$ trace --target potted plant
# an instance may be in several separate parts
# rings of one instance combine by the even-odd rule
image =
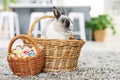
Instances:
[[[112,17],[106,14],[101,14],[103,15],[100,15],[96,17],[91,18],[91,20],[90,21],[86,21],[85,26],[86,24],[86,27],[91,29],[93,33],[93,39],[96,41],[104,41],[105,39],[106,33],[106,29],[110,28],[111,29],[113,34],[117,33],[116,32],[115,27],[114,29],[113,21]]]

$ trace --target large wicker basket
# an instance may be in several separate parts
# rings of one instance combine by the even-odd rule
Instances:
[[[43,69],[44,57],[44,56],[41,50],[39,49],[37,44],[34,39],[32,39],[28,36],[24,35],[20,35],[15,37],[10,41],[8,49],[8,54],[7,58],[9,65],[10,68],[15,75],[20,76],[24,76],[35,75],[39,73],[41,73],[39,72]],[[37,52],[35,56],[32,57],[30,56],[26,58],[17,58],[19,59],[10,58],[10,56],[8,55],[12,54],[12,46],[15,40],[19,39],[19,38],[28,40],[35,48]]]
[[[54,16],[43,16],[39,18],[34,21],[28,33],[28,35],[33,37],[36,41],[38,45],[39,46],[41,47],[42,45],[45,56],[45,60],[44,69],[45,72],[63,71],[68,71],[76,69],[77,67],[78,60],[82,46],[86,43],[85,42],[84,40],[77,40],[72,38],[74,37],[70,37],[71,39],[66,40],[50,39],[44,39],[37,37],[37,38],[32,36],[32,32],[36,23],[38,23],[40,20],[48,18],[54,18]],[[24,41],[27,45],[31,45],[28,42]]]

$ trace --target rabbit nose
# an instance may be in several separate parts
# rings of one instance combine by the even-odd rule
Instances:
[[[65,25],[66,23],[65,27],[68,28],[70,27],[70,23],[69,20],[65,20]]]

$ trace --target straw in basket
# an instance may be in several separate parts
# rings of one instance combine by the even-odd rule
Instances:
[[[42,51],[39,49],[37,44],[34,39],[30,39],[32,38],[26,35],[19,35],[15,37],[10,41],[8,49],[8,54],[7,58],[9,65],[10,68],[15,75],[20,76],[24,76],[35,75],[39,73],[41,72],[39,71],[41,71],[43,67],[44,57]],[[12,50],[12,46],[15,40],[19,39],[19,38],[27,40],[35,47],[37,54],[36,52],[35,56],[30,57],[32,56],[30,56],[26,58],[21,58],[13,59],[15,58],[10,58],[9,55],[13,53]]]
[[[37,37],[38,38],[34,37],[33,37],[36,41],[38,45],[38,46],[42,46],[43,48],[44,53],[45,55],[45,59],[44,70],[45,72],[64,71],[68,71],[76,69],[77,67],[78,60],[80,53],[81,50],[83,45],[85,44],[85,41],[83,40],[77,40],[72,38],[67,40],[51,39],[44,39]],[[44,16],[43,16],[35,20],[32,25],[28,33],[29,36],[32,36],[32,32],[36,23],[38,23],[40,20],[48,18],[54,18],[54,16],[49,16],[51,15],[47,16],[48,15]],[[24,41],[26,45],[31,45],[28,42]]]

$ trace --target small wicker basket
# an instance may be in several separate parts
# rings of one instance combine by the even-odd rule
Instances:
[[[24,76],[35,75],[39,73],[41,73],[39,72],[43,69],[44,57],[44,56],[42,52],[39,48],[37,44],[33,38],[32,40],[29,36],[25,35],[21,35],[23,34],[19,35],[15,37],[10,41],[8,49],[8,54],[7,58],[9,65],[10,68],[15,75],[20,76]],[[12,46],[15,40],[19,39],[19,38],[28,40],[35,48],[37,53],[32,57],[30,56],[26,58],[21,58],[13,59],[15,58],[10,58],[9,55],[12,54]]]
[[[38,46],[42,46],[43,47],[44,55],[45,53],[45,58],[44,71],[47,72],[62,71],[68,71],[76,69],[78,61],[78,60],[80,53],[81,50],[83,45],[85,44],[85,41],[83,40],[77,40],[73,38],[75,37],[71,36],[70,35],[70,39],[66,40],[50,39],[44,39],[37,37],[33,37],[36,41],[38,45]],[[32,32],[36,23],[37,23],[41,20],[47,18],[54,18],[54,16],[49,16],[45,15],[47,16],[43,16],[35,20],[32,25],[28,33],[29,36],[32,36]],[[24,41],[26,45],[31,45],[28,42]]]

